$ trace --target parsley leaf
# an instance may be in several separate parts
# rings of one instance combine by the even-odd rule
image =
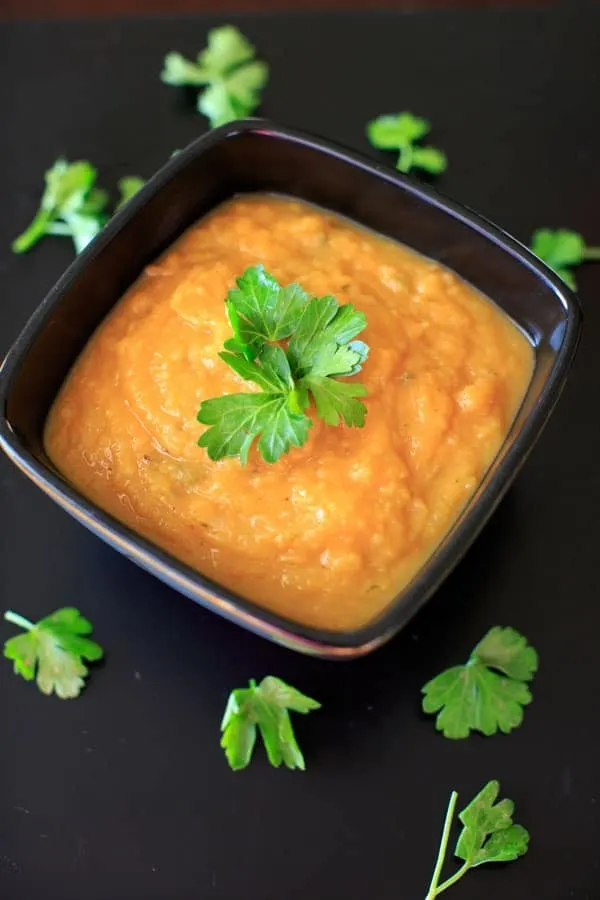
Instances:
[[[363,427],[367,410],[358,398],[366,395],[366,389],[362,384],[340,382],[336,378],[358,374],[368,354],[368,346],[361,341],[352,340],[366,325],[366,317],[350,304],[340,306],[334,296],[312,297],[296,283],[283,287],[260,264],[246,270],[237,281],[237,289],[231,290],[226,300],[226,309],[234,336],[226,342],[220,358],[245,380],[255,383],[264,393],[233,394],[203,401],[197,416],[199,422],[210,426],[197,441],[214,461],[229,456],[238,456],[245,463],[254,440],[258,438],[258,451],[267,462],[275,462],[293,446],[299,447],[306,441],[312,422],[306,411],[313,398],[317,414],[327,425],[336,426],[342,421],[349,426]]]
[[[341,419],[348,427],[364,427],[366,414],[366,407],[357,398],[365,396],[368,392],[363,385],[350,383],[346,384],[322,375],[310,374],[300,381],[298,387],[301,405],[308,405],[307,395],[303,391],[310,391],[313,395],[318,416],[329,426],[337,426]]]
[[[334,297],[327,296],[322,298],[312,298],[304,310],[289,344],[288,352],[292,368],[298,379],[298,389],[301,406],[305,409],[309,404],[308,392],[312,393],[318,415],[328,425],[337,426],[341,418],[349,426],[363,427],[367,408],[355,399],[366,395],[366,389],[362,384],[344,383],[334,380],[333,376],[352,375],[358,372],[368,355],[368,346],[362,342],[350,340],[366,327],[366,316],[349,304],[340,307]]]
[[[262,264],[248,268],[237,281],[238,288],[230,291],[227,300],[227,310],[236,339],[256,353],[256,348],[265,342],[276,342],[290,337],[296,326],[299,318],[310,298],[308,294],[296,283],[282,288],[273,276],[266,272]]]
[[[106,192],[94,187],[98,171],[87,161],[68,162],[60,157],[45,174],[46,185],[38,211],[30,225],[11,245],[14,253],[24,253],[46,234],[60,235],[72,237],[77,254],[96,236],[106,222],[107,216],[104,211],[108,200]]]
[[[260,93],[265,86],[268,78],[268,66],[263,62],[255,59],[255,47],[233,26],[223,26],[209,31],[207,46],[198,56],[196,63],[185,59],[180,53],[172,52],[166,55],[161,78],[164,83],[176,86],[186,85],[206,87],[198,96],[197,105],[198,111],[206,115],[212,128],[251,114],[260,103]]]
[[[352,374],[359,371],[368,354],[368,347],[364,343],[351,340],[367,325],[365,314],[356,310],[352,304],[346,304],[340,307],[333,295],[320,298],[313,297],[302,310],[289,345],[289,354],[292,366],[300,378],[308,373],[317,371],[319,375]]]
[[[537,653],[515,629],[496,626],[489,631],[474,649],[466,665],[449,668],[423,686],[422,708],[427,713],[437,713],[436,728],[448,738],[459,739],[467,737],[472,729],[489,736],[499,731],[508,733],[522,723],[524,706],[530,703],[532,698],[527,682],[532,680],[538,665]]]
[[[275,462],[293,446],[300,447],[307,439],[312,420],[304,414],[295,401],[294,385],[287,357],[281,348],[265,345],[261,350],[256,363],[230,352],[221,352],[220,357],[245,379],[254,382],[262,388],[263,393],[235,394],[207,400],[202,403],[197,418],[200,423],[212,426],[203,433],[198,442],[199,446],[206,448],[210,459],[217,460],[229,456],[240,456],[241,464],[246,464],[251,444],[258,437],[258,449],[265,461],[270,463]]]
[[[102,659],[103,651],[98,644],[87,637],[93,630],[92,624],[80,615],[77,609],[69,607],[60,609],[35,623],[11,611],[5,612],[4,619],[25,629],[26,633],[6,640],[4,647],[4,656],[14,661],[14,671],[28,681],[35,679],[40,690],[49,696],[53,691],[62,699],[78,697],[84,686],[84,678],[89,672],[83,660],[96,661]]]
[[[442,173],[447,167],[447,158],[443,152],[432,146],[420,147],[414,145],[429,132],[431,127],[428,120],[413,116],[409,111],[393,115],[382,115],[367,124],[367,135],[371,144],[378,149],[399,151],[396,168],[405,174],[415,167],[435,175]]]
[[[145,185],[145,179],[138,176],[125,176],[118,181],[118,187],[120,195],[120,199],[115,208],[115,211],[119,210],[129,200]]]
[[[232,690],[228,700],[221,726],[222,735],[221,744],[231,768],[236,771],[247,767],[251,760],[258,730],[263,741],[269,762],[277,768],[283,763],[289,769],[305,769],[304,758],[296,740],[288,710],[304,714],[320,708],[320,704],[276,677],[266,676],[258,686],[252,679],[248,688]]]
[[[454,853],[464,864],[443,883],[439,883],[447,849],[458,795],[454,790],[451,795],[443,828],[438,856],[431,883],[425,900],[433,900],[463,877],[469,869],[491,862],[507,862],[515,860],[528,851],[529,835],[526,829],[512,822],[514,803],[506,799],[496,803],[500,788],[499,783],[494,780],[489,782],[458,816],[463,826]]]
[[[532,252],[550,267],[573,290],[577,289],[576,281],[571,271],[572,267],[577,266],[586,261],[600,261],[600,247],[588,247],[581,235],[576,232],[565,229],[539,229],[533,233],[531,245]]]

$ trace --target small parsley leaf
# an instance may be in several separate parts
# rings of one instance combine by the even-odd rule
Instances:
[[[207,47],[198,55],[198,62],[205,71],[223,74],[231,71],[253,59],[255,55],[255,48],[235,26],[225,25],[209,31],[207,41]]]
[[[410,163],[411,168],[419,168],[431,174],[437,175],[445,171],[447,167],[447,160],[445,154],[440,150],[432,146],[422,147],[413,147],[411,152]]]
[[[531,681],[537,670],[538,664],[538,656],[534,648],[529,645],[525,637],[513,628],[496,626],[491,629],[475,647],[473,654],[482,664],[496,669],[511,678],[521,681]]]
[[[25,629],[26,633],[6,640],[4,647],[4,656],[14,661],[14,671],[28,681],[35,679],[40,690],[49,696],[53,691],[62,699],[78,697],[85,684],[84,679],[89,672],[83,660],[91,662],[102,659],[103,651],[99,644],[87,637],[93,630],[93,625],[74,608],[69,607],[60,609],[35,623],[11,611],[5,612],[4,619]]]
[[[571,230],[563,229],[552,230],[543,228],[535,231],[532,237],[531,248],[533,253],[544,262],[573,290],[577,289],[576,281],[571,269],[587,261],[600,261],[600,247],[588,247],[580,234]]]
[[[473,729],[487,736],[495,734],[498,730],[507,734],[522,723],[523,707],[529,704],[532,698],[528,685],[537,670],[538,662],[537,653],[518,632],[511,628],[493,627],[474,649],[466,665],[452,667],[428,682],[423,688],[422,708],[427,713],[438,713],[435,727],[450,739],[465,739]]]
[[[237,281],[237,288],[229,291],[227,302],[227,311],[236,339],[246,346],[255,348],[265,342],[277,342],[290,337],[296,326],[301,315],[309,300],[309,295],[296,282],[283,288],[273,276],[266,272],[262,263],[247,269]]]
[[[258,450],[267,463],[272,463],[277,461],[294,446],[299,447],[306,442],[311,422],[309,417],[290,408],[287,393],[234,394],[203,401],[197,418],[200,423],[211,426],[203,433],[198,442],[199,446],[206,448],[209,457],[216,461],[228,456],[239,456],[242,464],[246,464],[253,441],[258,437]]]
[[[68,162],[60,157],[45,174],[46,186],[42,196],[39,209],[29,226],[11,245],[14,253],[25,253],[45,235],[50,234],[72,237],[77,254],[97,235],[107,220],[107,216],[104,211],[108,200],[107,193],[94,187],[98,171],[87,161]]]
[[[310,391],[314,399],[318,416],[329,426],[338,426],[341,419],[348,427],[364,427],[366,415],[366,407],[357,398],[366,396],[367,392],[366,388],[360,384],[340,382],[332,378],[310,373],[298,383],[298,391],[301,398],[306,396],[302,393],[305,389]],[[301,403],[302,406],[307,403],[306,397]]]
[[[199,422],[210,426],[197,441],[213,460],[236,455],[245,464],[254,439],[258,438],[258,451],[267,462],[275,462],[292,448],[301,446],[307,439],[312,422],[306,411],[313,398],[317,415],[328,425],[337,426],[342,420],[347,426],[363,427],[367,409],[358,398],[366,395],[366,388],[361,384],[339,382],[338,378],[357,374],[368,356],[368,346],[361,341],[352,340],[366,325],[366,317],[349,304],[340,306],[334,296],[312,297],[296,283],[283,287],[260,264],[246,270],[237,281],[237,288],[228,292],[226,311],[234,336],[226,342],[220,356],[241,378],[257,385],[263,393],[232,394],[203,401],[197,416]]]
[[[495,780],[489,782],[458,816],[463,826],[453,854],[463,861],[463,865],[441,885],[440,879],[445,860],[458,794],[452,791],[446,815],[438,856],[431,883],[425,900],[433,900],[462,878],[470,869],[486,863],[514,861],[528,851],[529,835],[525,828],[512,822],[514,803],[506,799],[496,803],[501,785]]]
[[[197,109],[209,119],[212,128],[251,114],[260,103],[260,94],[268,79],[268,66],[263,62],[255,59],[255,47],[233,26],[226,25],[209,31],[206,49],[199,54],[196,62],[191,62],[176,52],[167,53],[161,78],[164,83],[175,86],[188,85],[206,88],[198,96]]]
[[[223,351],[218,355],[245,380],[253,382],[266,391],[281,392],[288,392],[294,388],[294,383],[288,359],[282,347],[266,345],[261,348],[256,361],[250,361],[245,357],[229,351]]]
[[[118,210],[126,204],[145,184],[145,179],[138,176],[123,176],[118,182],[118,187],[120,195],[120,198],[114,211]]]
[[[311,298],[299,317],[289,344],[289,354],[292,367],[300,378],[310,372],[324,376],[357,373],[368,356],[368,347],[361,342],[348,343],[366,327],[366,317],[351,304],[346,304],[340,307],[336,299],[330,295],[320,298]]]
[[[399,150],[396,168],[406,174],[414,168],[419,168],[433,175],[441,174],[447,167],[447,159],[443,151],[431,146],[422,147],[414,145],[429,132],[431,127],[428,120],[415,116],[408,112],[397,114],[380,116],[367,124],[367,135],[370,142],[374,147],[384,150]]]
[[[266,676],[258,686],[254,680],[250,681],[249,688],[233,690],[230,694],[221,725],[222,737],[220,742],[232,770],[239,770],[248,766],[251,760],[258,730],[261,736],[270,764],[278,768],[282,763],[289,769],[305,769],[304,758],[295,737],[289,711],[305,714],[320,708],[320,704],[274,676]]]

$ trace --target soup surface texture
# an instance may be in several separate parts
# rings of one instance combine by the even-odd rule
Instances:
[[[532,375],[533,351],[525,338],[501,311],[449,270],[335,215],[287,198],[250,194],[227,202],[187,231],[157,262],[150,264],[90,340],[66,380],[49,415],[45,437],[47,450],[58,469],[90,499],[197,570],[256,602],[293,620],[335,631],[353,630],[374,618],[419,569],[444,536],[476,488],[503,441]],[[212,462],[196,442],[205,428],[195,420],[201,401],[228,393],[259,390],[236,375],[217,355],[231,334],[223,300],[245,268],[259,262],[284,285],[296,280],[313,295],[334,294],[340,303],[350,302],[366,314],[368,326],[360,336],[370,347],[370,357],[356,378],[367,387],[365,428],[331,427],[316,419],[306,444],[268,465],[253,448],[245,467],[235,458]]]

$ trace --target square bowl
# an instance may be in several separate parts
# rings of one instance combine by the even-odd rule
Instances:
[[[577,347],[582,320],[577,300],[567,287],[527,249],[485,219],[412,180],[323,141],[260,119],[247,119],[214,130],[174,156],[110,222],[64,274],[27,323],[0,368],[0,445],[14,463],[38,486],[93,533],[180,592],[225,617],[265,637],[299,651],[330,658],[352,658],[371,651],[394,635],[430,597],[469,547],[503,496],[537,439],[558,398]],[[373,621],[351,632],[330,632],[303,625],[269,611],[198,573],[90,502],[59,473],[43,449],[43,430],[48,411],[73,363],[97,327],[143,270],[192,224],[231,196],[251,192],[269,192],[291,196],[327,209],[404,244],[451,269],[493,301],[523,331],[534,350],[533,376],[520,408],[495,459],[455,523],[413,579]]]

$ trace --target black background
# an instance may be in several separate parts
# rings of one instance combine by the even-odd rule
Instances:
[[[77,605],[91,618],[106,654],[79,701],[46,698],[0,664],[0,897],[4,900],[238,900],[420,899],[426,894],[450,788],[466,802],[488,778],[498,778],[533,837],[528,856],[514,864],[471,872],[448,896],[470,900],[595,900],[600,897],[599,670],[598,536],[600,423],[596,398],[600,375],[600,264],[578,271],[585,320],[583,344],[562,401],[516,484],[466,559],[403,634],[369,658],[351,663],[328,663],[302,657],[258,639],[180,597],[86,532],[0,458],[0,606],[37,618],[64,604]],[[479,210],[526,242],[535,226],[572,226],[600,245],[600,117],[600,9],[571,3],[549,10],[231,17],[257,45],[272,69],[261,112],[276,120],[311,130],[368,153],[364,124],[378,113],[408,109],[433,121],[432,142],[446,150],[450,163],[439,189]],[[11,256],[7,245],[36,211],[43,172],[59,154],[93,160],[108,188],[123,174],[150,175],[167,156],[206,128],[184,93],[159,83],[162,56],[172,48],[191,55],[204,45],[206,29],[224,20],[206,18],[7,25],[0,27],[0,356],[73,256],[69,241],[48,238],[25,257]],[[442,668],[465,660],[471,647],[492,624],[509,624],[522,630],[539,650],[541,665],[523,727],[510,735],[450,742],[420,712],[420,686]],[[307,773],[271,770],[259,749],[249,770],[231,774],[219,746],[219,721],[230,688],[273,673],[323,702],[323,710],[295,722],[307,762]],[[15,631],[1,624],[2,641]]]

